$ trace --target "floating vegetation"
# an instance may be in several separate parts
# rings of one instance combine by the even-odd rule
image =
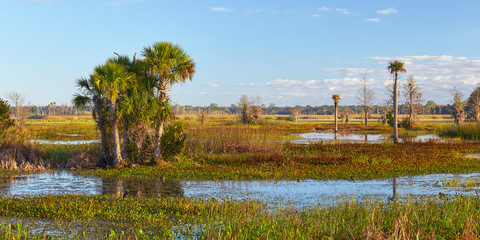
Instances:
[[[480,180],[475,179],[471,179],[467,178],[463,179],[453,178],[455,179],[446,180],[445,178],[442,182],[442,185],[446,187],[458,187],[467,188],[480,187]]]

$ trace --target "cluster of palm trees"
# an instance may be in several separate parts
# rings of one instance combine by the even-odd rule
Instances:
[[[173,84],[191,80],[195,72],[195,61],[179,45],[168,42],[157,42],[144,48],[142,52],[143,59],[132,58],[115,53],[115,57],[110,58],[103,64],[97,66],[88,78],[81,78],[76,81],[80,91],[74,97],[74,103],[76,107],[83,107],[89,104],[93,105],[93,115],[101,134],[102,151],[100,159],[101,163],[121,167],[127,164],[127,159],[142,162],[148,157],[152,163],[162,160],[161,140],[167,123],[171,120],[173,115],[168,95],[169,88]],[[149,157],[146,153],[148,145],[153,151]],[[120,138],[120,128],[122,133],[122,138]],[[135,149],[131,155],[131,148]]]

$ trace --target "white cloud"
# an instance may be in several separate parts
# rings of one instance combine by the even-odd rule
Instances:
[[[363,61],[361,67],[329,67],[314,69],[319,74],[317,79],[304,80],[281,78],[259,82],[253,82],[230,85],[226,86],[208,82],[203,85],[207,87],[222,87],[222,93],[229,92],[229,95],[236,95],[261,96],[264,103],[274,102],[278,105],[316,105],[332,104],[331,98],[332,94],[339,94],[342,98],[342,105],[353,105],[357,104],[355,97],[356,91],[361,85],[361,80],[365,74],[372,90],[376,93],[375,102],[381,105],[386,98],[385,94],[386,90],[385,85],[392,82],[392,76],[387,69],[388,61],[398,59],[405,62],[406,74],[400,74],[400,90],[409,74],[413,74],[424,95],[424,100],[432,100],[440,104],[447,104],[451,102],[451,91],[455,85],[467,98],[480,81],[480,60],[468,57],[445,55],[413,55],[409,56],[390,57],[376,56],[367,58]],[[213,92],[212,88],[207,92]]]
[[[346,15],[349,15],[350,13],[347,9],[337,8],[336,11]]]
[[[322,7],[317,10],[322,11],[330,11],[333,9],[325,7]]]
[[[397,14],[398,10],[397,12],[397,9],[393,8],[389,8],[385,9],[376,11],[378,14],[387,15],[393,14]]]
[[[205,85],[209,87],[219,87],[219,84],[210,82],[206,82]]]
[[[396,59],[405,62],[406,74],[402,74],[403,76],[413,74],[419,85],[422,89],[424,93],[424,98],[428,100],[433,100],[441,104],[446,104],[451,95],[450,91],[455,85],[460,91],[469,95],[480,81],[480,60],[473,59],[465,57],[458,57],[447,55],[436,56],[424,55],[417,56],[389,57],[370,57],[365,59],[376,61],[379,66],[382,66],[382,71],[387,72],[386,67],[389,61]]]
[[[378,22],[381,20],[378,18],[369,18],[371,19],[366,19],[366,21],[373,22]]]
[[[211,7],[210,9],[211,11],[222,12],[227,12],[232,11],[231,9],[223,7]]]
[[[341,76],[350,76],[348,77],[357,76],[355,77],[366,75],[373,75],[377,74],[377,70],[373,69],[365,68],[348,68],[342,67],[340,68],[323,68],[315,69],[312,71],[324,72],[328,72],[332,75]]]

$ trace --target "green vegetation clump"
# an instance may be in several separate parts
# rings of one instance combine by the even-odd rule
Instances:
[[[9,104],[4,100],[0,98],[0,140],[4,137],[3,134],[5,131],[14,125],[14,121],[11,119],[10,118],[10,113],[9,115],[10,109],[8,108],[10,108]]]
[[[184,148],[187,136],[185,135],[184,124],[181,122],[174,122],[174,123],[165,128],[165,132],[162,136],[161,141],[162,156],[168,160],[172,159],[176,157],[181,153]]]

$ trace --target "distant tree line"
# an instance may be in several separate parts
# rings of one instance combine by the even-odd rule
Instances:
[[[335,111],[334,105],[328,105],[314,106],[308,105],[304,106],[300,105],[290,106],[277,106],[274,104],[266,105],[261,103],[260,108],[263,115],[290,115],[293,108],[300,110],[300,115],[333,115]],[[233,115],[240,114],[240,110],[239,105],[233,104],[229,106],[220,106],[215,103],[213,103],[207,106],[174,105],[173,110],[176,115],[195,115],[199,114],[203,111],[212,115]],[[451,114],[453,111],[453,107],[451,104],[443,105],[438,105],[432,101],[428,101],[425,105],[417,104],[419,110],[418,114]],[[352,105],[342,106],[338,106],[339,112],[347,108],[351,110],[353,114],[359,114],[363,113],[363,106],[359,105]],[[371,114],[380,114],[384,111],[385,105],[373,105],[371,108]],[[399,107],[399,114],[409,114],[409,104],[401,104]]]
[[[93,106],[89,105],[81,108],[78,108],[71,104],[64,104],[56,105],[56,104],[44,106],[40,105],[26,106],[22,107],[24,112],[30,117],[35,116],[62,115],[80,115],[91,114],[93,110]],[[290,106],[277,106],[274,104],[265,105],[264,103],[259,106],[263,115],[290,115],[293,108],[300,110],[300,115],[334,115],[334,105],[328,105],[314,106],[308,105],[304,106],[300,105]],[[239,108],[237,104],[232,104],[229,106],[220,106],[215,103],[205,106],[178,105],[178,104],[173,105],[172,110],[175,115],[199,115],[203,110],[206,114],[217,115],[234,115],[239,114]],[[418,114],[452,114],[454,108],[453,104],[439,105],[432,101],[428,101],[425,105],[418,104],[419,111]],[[363,113],[363,106],[359,105],[348,105],[344,106],[339,106],[339,112],[347,108],[351,110],[353,114],[359,114]],[[374,114],[381,114],[385,107],[385,105],[372,105],[370,112]],[[399,104],[399,114],[409,114],[409,104]],[[17,109],[10,105],[10,111],[13,116]]]

